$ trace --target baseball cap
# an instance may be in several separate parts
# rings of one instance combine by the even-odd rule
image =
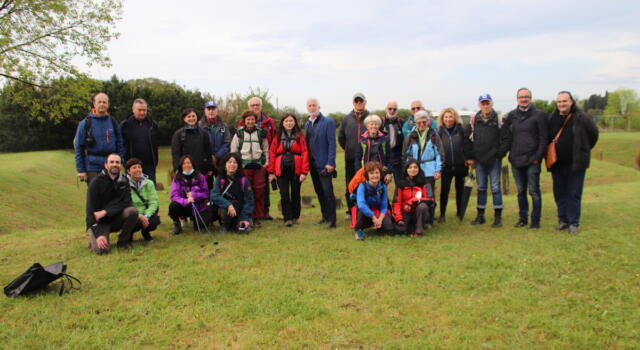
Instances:
[[[482,94],[484,95],[480,95],[478,99],[479,102],[486,101],[492,101],[492,98],[490,94]]]
[[[204,104],[204,108],[213,107],[218,107],[217,103],[214,101],[209,101]]]
[[[359,98],[366,101],[366,99],[363,93],[359,92],[358,92],[354,94],[352,100],[354,100],[358,98]]]

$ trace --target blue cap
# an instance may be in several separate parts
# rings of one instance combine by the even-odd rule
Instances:
[[[482,94],[484,95],[480,95],[478,99],[479,102],[486,101],[492,101],[492,98],[490,94]]]
[[[209,101],[204,104],[204,108],[213,107],[218,107],[217,103],[214,101]]]

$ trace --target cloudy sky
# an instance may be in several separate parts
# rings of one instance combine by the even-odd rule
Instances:
[[[121,37],[108,45],[114,66],[107,68],[92,68],[91,75],[104,80],[114,74],[123,79],[154,77],[221,96],[234,92],[246,92],[250,86],[268,89],[281,106],[288,105],[304,112],[306,97],[318,97],[324,112],[351,110],[351,95],[360,90],[367,96],[369,109],[383,108],[387,100],[393,98],[406,108],[412,99],[422,99],[428,109],[437,110],[449,106],[475,108],[478,94],[487,92],[493,95],[497,109],[505,111],[514,107],[516,89],[524,85],[532,89],[534,98],[553,99],[558,90],[569,90],[580,97],[624,87],[640,90],[640,1],[428,1],[304,1],[282,0],[258,1],[203,1],[127,0],[125,4],[123,18],[117,28]]]

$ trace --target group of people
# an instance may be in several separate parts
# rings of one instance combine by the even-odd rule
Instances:
[[[540,180],[541,165],[550,143],[554,146],[555,164],[546,163],[552,173],[554,196],[558,211],[558,229],[578,233],[582,189],[591,151],[597,141],[598,131],[592,118],[580,110],[569,92],[563,91],[556,96],[557,108],[549,117],[533,106],[529,88],[517,90],[517,107],[501,119],[494,109],[492,95],[484,94],[478,98],[479,110],[466,127],[454,108],[445,108],[435,119],[418,100],[410,104],[411,117],[404,121],[398,115],[398,103],[392,100],[386,104],[384,116],[369,114],[365,95],[357,92],[352,99],[353,109],[341,122],[337,140],[344,152],[347,213],[357,240],[365,239],[364,229],[372,226],[378,230],[403,232],[419,236],[435,222],[436,180],[441,180],[438,222],[445,222],[451,184],[455,184],[456,216],[461,219],[463,210],[461,206],[464,181],[473,170],[477,181],[477,214],[471,225],[484,225],[489,185],[492,193],[494,214],[492,227],[501,227],[503,205],[500,182],[502,159],[508,155],[518,191],[519,218],[514,227],[540,228],[541,211]],[[171,148],[174,173],[168,214],[173,222],[172,235],[181,234],[185,218],[190,218],[198,230],[218,220],[222,231],[249,232],[263,220],[271,220],[269,190],[280,190],[284,226],[291,226],[299,223],[301,204],[300,187],[310,173],[322,214],[317,224],[331,229],[336,227],[336,202],[332,182],[336,175],[336,126],[334,120],[321,114],[318,99],[307,100],[308,117],[302,129],[295,114],[285,114],[278,124],[262,111],[262,99],[253,96],[236,127],[229,127],[218,114],[218,106],[214,100],[204,103],[204,116],[200,119],[195,109],[187,108],[182,113],[183,125],[172,135]],[[140,230],[145,240],[153,240],[150,234],[159,224],[155,174],[158,161],[158,125],[147,114],[147,103],[141,99],[134,100],[131,116],[119,124],[108,114],[109,100],[107,94],[99,93],[93,97],[93,109],[78,125],[74,145],[78,177],[89,184],[87,199],[87,232],[92,250],[100,253],[108,251],[108,233],[121,230],[117,246],[129,247],[134,232]],[[395,190],[391,203],[387,187],[395,181]],[[530,212],[527,190],[533,200]],[[124,161],[126,176],[120,173]]]

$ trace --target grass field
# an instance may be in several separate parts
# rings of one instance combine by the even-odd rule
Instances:
[[[640,231],[638,227],[640,173],[624,160],[634,158],[640,134],[603,133],[598,148],[604,149],[605,161],[594,160],[587,174],[580,235],[574,236],[554,231],[556,221],[549,174],[543,173],[543,229],[535,231],[511,228],[517,217],[517,202],[513,191],[505,199],[505,228],[471,227],[472,208],[463,224],[453,220],[434,227],[423,239],[389,235],[370,235],[365,242],[357,242],[343,220],[335,231],[320,230],[311,223],[319,219],[319,208],[303,209],[301,225],[286,229],[280,221],[269,222],[250,234],[199,235],[188,229],[181,236],[169,237],[170,223],[166,215],[168,193],[160,193],[163,224],[154,235],[155,243],[136,242],[133,249],[100,256],[89,253],[84,234],[84,205],[86,185],[76,183],[71,151],[0,154],[0,267],[0,283],[6,284],[36,261],[47,264],[62,260],[69,265],[69,273],[83,280],[82,288],[58,298],[55,284],[42,293],[16,299],[0,298],[0,349],[130,349],[134,348],[337,349],[640,349]],[[169,157],[165,148],[158,178],[166,185],[166,169]],[[336,194],[344,192],[344,182],[336,181]],[[304,194],[313,194],[310,181],[303,186]],[[272,194],[273,209],[279,196]],[[609,163],[607,154],[617,155]]]

